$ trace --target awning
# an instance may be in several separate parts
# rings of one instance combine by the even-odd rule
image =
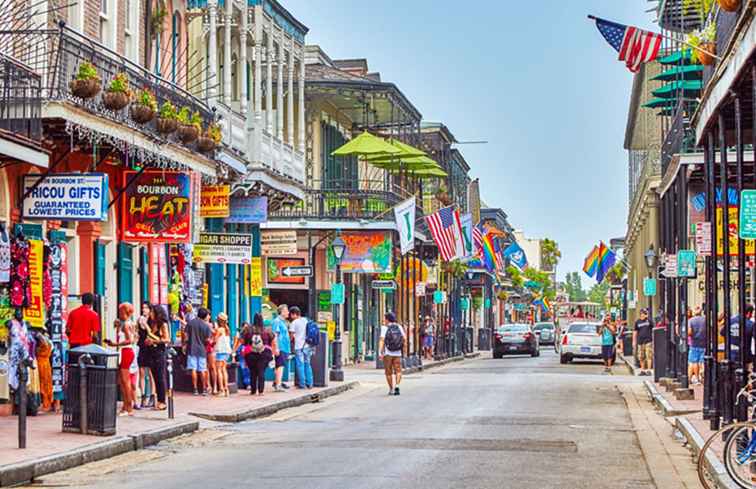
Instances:
[[[668,98],[676,97],[679,92],[683,92],[684,95],[694,96],[699,94],[703,85],[701,80],[685,80],[683,81],[677,81],[669,83],[656,90],[652,91],[652,94],[657,97]]]
[[[225,149],[222,149],[217,152],[216,159],[239,173],[244,174],[247,172],[246,164],[242,159],[231,153]]]
[[[0,132],[0,155],[5,155],[12,158],[44,168],[48,168],[49,164],[49,153],[41,149],[37,149],[30,145],[26,145],[8,138],[4,138]]]
[[[673,81],[682,79],[687,80],[694,80],[702,78],[704,69],[703,65],[695,64],[690,65],[676,66],[657,75],[651,78],[651,80]]]

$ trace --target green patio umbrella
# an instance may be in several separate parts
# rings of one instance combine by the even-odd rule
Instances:
[[[440,166],[436,166],[436,167],[424,169],[420,169],[412,172],[412,176],[414,176],[418,178],[447,177],[448,173],[443,170]]]
[[[663,107],[667,108],[676,106],[678,102],[676,98],[655,98],[642,105],[642,107],[647,108],[652,108]]]
[[[658,59],[658,62],[663,65],[668,65],[679,64],[681,61],[685,64],[691,64],[691,49],[686,49],[684,50],[679,50],[667,56]]]
[[[653,80],[672,81],[682,79],[691,80],[702,79],[704,69],[703,65],[697,64],[692,65],[676,66],[657,75],[651,78]]]
[[[701,80],[684,80],[682,81],[677,81],[669,83],[656,90],[652,91],[652,93],[655,97],[664,98],[672,98],[677,97],[679,92],[681,92],[686,96],[696,97],[700,92],[703,85]]]
[[[338,148],[331,153],[332,156],[348,156],[357,155],[361,156],[378,155],[388,155],[401,153],[401,150],[390,144],[381,138],[364,131],[363,133],[352,139],[342,146]]]

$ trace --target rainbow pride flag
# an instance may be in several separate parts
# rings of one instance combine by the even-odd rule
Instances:
[[[586,257],[584,261],[583,271],[590,277],[593,277],[596,273],[598,269],[599,261],[599,246],[594,246],[592,250]]]
[[[492,237],[490,233],[486,232],[482,238],[482,256],[485,267],[490,272],[498,268],[498,264],[495,250]]]
[[[601,283],[606,275],[616,262],[616,256],[613,251],[602,242],[600,242],[599,251],[598,265],[596,273],[596,278],[599,283]]]

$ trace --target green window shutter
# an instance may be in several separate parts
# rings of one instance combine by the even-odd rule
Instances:
[[[142,303],[149,302],[149,264],[148,251],[146,246],[139,247],[139,267],[140,295]],[[135,309],[140,310],[141,305]]]
[[[95,255],[94,259],[95,279],[95,288],[94,293],[101,295],[101,296],[105,294],[105,275],[106,271],[105,269],[106,265],[105,252],[106,246],[98,240],[95,241],[94,250]]]
[[[236,275],[237,269],[237,265],[226,265],[226,278],[227,300],[227,310],[226,310],[229,320],[229,325],[232,338],[237,330],[238,322],[238,287]]]
[[[119,304],[125,302],[134,303],[133,296],[133,257],[132,253],[133,247],[126,243],[122,242],[118,244],[117,272],[118,294],[118,300]]]
[[[209,277],[208,281],[209,293],[209,306],[212,318],[215,319],[220,312],[224,312],[224,266],[221,264],[206,264]],[[208,218],[206,221],[206,229],[210,232],[223,232],[223,218]]]

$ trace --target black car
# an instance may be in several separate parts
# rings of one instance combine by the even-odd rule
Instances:
[[[499,327],[494,335],[494,339],[493,358],[501,358],[506,354],[530,354],[533,358],[540,355],[538,338],[534,333],[528,324],[507,324]]]

